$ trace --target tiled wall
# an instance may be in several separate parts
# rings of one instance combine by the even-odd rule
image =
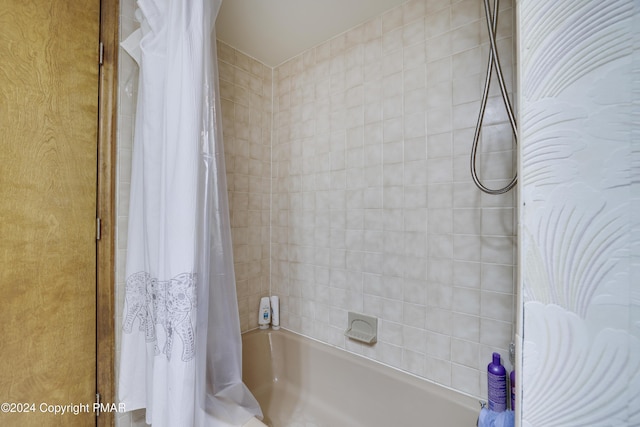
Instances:
[[[218,54],[219,76],[226,167],[238,301],[242,332],[257,327],[257,314],[260,297],[269,295],[270,259],[269,255],[270,223],[272,88],[272,69],[223,43],[218,41]]]
[[[271,70],[224,43],[218,43],[220,86],[236,277],[242,330],[254,328],[259,297],[270,293],[281,296],[282,326],[411,372],[478,397],[486,396],[486,367],[491,352],[498,350],[506,357],[514,326],[515,192],[502,196],[485,196],[474,188],[468,169],[469,155],[489,49],[480,1],[412,0]],[[128,54],[120,52],[118,191],[117,325],[121,325],[136,69]],[[511,177],[514,154],[509,128],[495,82],[488,105],[478,163],[481,176],[493,187],[503,186]],[[348,309],[380,317],[379,343],[369,348],[344,339]],[[513,82],[513,9],[509,0],[502,0],[498,45],[510,89]],[[134,1],[121,1],[121,39],[134,30]],[[119,427],[145,426],[142,411],[119,416]],[[119,355],[119,327],[117,331],[117,359]]]
[[[297,56],[275,69],[274,111],[271,291],[283,297],[281,318],[284,327],[367,356],[478,397],[486,396],[486,369],[492,351],[500,351],[509,366],[507,349],[514,331],[515,190],[501,196],[484,195],[474,187],[469,171],[471,141],[479,107],[489,45],[480,0],[451,1],[411,1]],[[486,114],[479,164],[480,174],[491,187],[503,186],[513,176],[515,152],[499,93],[494,83]],[[379,317],[379,342],[371,347],[344,339],[348,310],[367,313]],[[513,8],[509,1],[502,1],[498,44],[510,89],[513,82]]]

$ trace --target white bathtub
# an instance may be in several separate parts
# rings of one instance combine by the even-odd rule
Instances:
[[[480,407],[477,400],[373,361],[287,331],[257,330],[243,334],[243,379],[259,402],[264,414],[264,423],[271,427],[418,427],[468,427],[475,426]]]

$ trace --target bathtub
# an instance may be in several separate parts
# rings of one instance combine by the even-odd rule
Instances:
[[[467,427],[475,426],[480,407],[477,400],[398,370],[285,330],[256,330],[243,334],[243,380],[259,402],[264,414],[264,423],[271,427],[395,427],[428,426]],[[251,426],[261,425],[254,420]]]

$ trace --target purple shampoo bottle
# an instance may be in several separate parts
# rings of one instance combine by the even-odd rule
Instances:
[[[488,373],[488,408],[493,411],[498,412],[502,412],[506,410],[507,402],[507,391],[506,370],[500,362],[500,354],[494,352],[492,363],[489,364],[487,369]]]
[[[510,374],[510,381],[511,401],[511,410],[515,411],[515,398],[516,394],[515,383],[515,370],[512,370]]]

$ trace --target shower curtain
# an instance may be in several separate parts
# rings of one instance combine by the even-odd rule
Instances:
[[[241,425],[253,416],[263,417],[258,404],[241,380],[241,338],[235,287],[218,93],[218,82],[214,22],[222,0],[138,0],[137,18],[142,27],[122,45],[139,64],[139,77],[132,168],[126,271],[126,281],[118,394],[127,411],[146,407],[146,422],[156,427],[228,426]]]

